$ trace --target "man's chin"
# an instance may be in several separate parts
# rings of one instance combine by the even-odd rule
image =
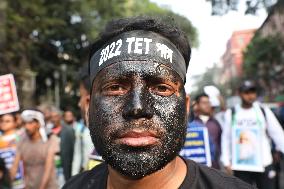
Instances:
[[[168,163],[164,163],[164,164],[159,165],[161,166],[151,167],[151,168],[143,166],[143,164],[142,163],[140,167],[144,170],[139,170],[139,167],[137,170],[137,166],[135,169],[130,169],[126,167],[118,167],[114,165],[111,165],[111,167],[117,171],[117,172],[126,177],[129,179],[134,180],[139,180],[144,178],[145,177],[149,176],[154,173],[164,168],[167,164]],[[139,165],[139,163],[136,163],[136,165]]]
[[[32,133],[28,131],[25,132],[28,137],[31,137],[32,135]]]
[[[157,171],[162,169],[171,161],[176,157],[176,153],[174,154],[162,154],[161,152],[153,150],[153,148],[142,147],[140,148],[128,148],[127,151],[121,152],[121,151],[117,153],[115,152],[110,156],[103,158],[107,161],[105,162],[111,166],[111,167],[122,175],[125,176],[130,179],[135,180],[141,179],[144,177],[148,176]],[[125,148],[121,148],[124,149],[125,151]]]

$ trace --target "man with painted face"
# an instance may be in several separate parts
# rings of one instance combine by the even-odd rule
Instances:
[[[189,160],[182,159],[178,154],[184,143],[186,132],[186,128],[189,100],[186,96],[184,86],[186,71],[190,58],[191,51],[187,38],[181,30],[175,26],[160,22],[155,19],[138,17],[113,21],[109,23],[93,46],[89,66],[90,78],[92,85],[89,109],[89,125],[92,139],[96,149],[105,161],[91,170],[80,174],[72,178],[63,188],[67,189],[80,188],[88,189],[101,188],[113,188],[117,189],[124,188],[162,188],[166,189],[179,188],[208,188],[212,189],[229,188],[253,188],[234,177],[227,176],[216,170],[201,166]]]

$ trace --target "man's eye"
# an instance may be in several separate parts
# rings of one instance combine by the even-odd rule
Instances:
[[[156,94],[162,96],[168,96],[172,95],[175,91],[173,87],[169,85],[165,84],[161,84],[151,87],[151,91]]]
[[[109,84],[111,85],[107,85],[102,88],[102,92],[107,95],[122,95],[126,93],[127,92],[127,88],[121,85],[117,84]]]
[[[116,91],[123,90],[123,88],[121,86],[117,85],[110,85],[112,86],[108,86],[106,89],[106,90],[111,91]]]

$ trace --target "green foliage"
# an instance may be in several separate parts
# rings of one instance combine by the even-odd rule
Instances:
[[[34,97],[30,98],[39,104],[39,97],[47,94],[46,78],[51,78],[51,89],[54,89],[55,79],[53,73],[56,71],[60,73],[60,82],[61,102],[68,102],[73,101],[76,107],[77,101],[72,99],[76,96],[78,89],[78,85],[76,73],[81,65],[88,60],[88,49],[91,43],[96,37],[107,21],[116,18],[143,15],[155,15],[161,17],[171,16],[175,18],[179,25],[183,28],[190,38],[192,45],[198,46],[197,31],[186,18],[176,14],[165,8],[158,7],[157,5],[146,0],[64,0],[60,1],[54,0],[15,0],[11,1],[7,0],[0,4],[0,10],[5,10],[4,17],[0,13],[0,22],[2,17],[5,19],[4,31],[0,30],[1,36],[5,36],[5,40],[0,40],[0,46],[2,41],[5,45],[4,49],[0,49],[0,74],[12,72],[15,76],[19,86],[23,85],[21,84],[24,69],[31,70],[37,74],[36,79],[37,86]],[[63,73],[61,65],[67,65],[67,70]],[[72,90],[63,90],[68,86]],[[62,103],[62,108],[66,105]]]
[[[187,18],[178,14],[174,13],[167,8],[165,7],[161,8],[154,3],[148,1],[150,0],[132,0],[132,4],[129,5],[127,9],[128,10],[127,14],[130,16],[139,16],[144,15],[153,16],[159,18],[163,20],[164,18],[168,23],[171,17],[177,24],[187,35],[189,39],[190,44],[194,47],[198,47],[198,35],[197,31],[191,23]]]
[[[249,44],[244,53],[244,60],[243,69],[246,77],[257,74],[259,76],[264,75],[262,76],[268,77],[271,75],[266,73],[272,69],[275,69],[276,64],[283,64],[283,58],[284,42],[280,35],[276,35],[272,36],[264,37],[258,36],[254,37],[251,43]],[[261,72],[256,72],[256,70],[260,71]]]
[[[241,1],[239,0],[228,0],[224,1],[216,0],[208,0],[206,1],[210,1],[212,6],[212,15],[223,15],[233,10],[234,11],[238,9],[238,6]],[[269,12],[272,6],[278,1],[283,1],[281,0],[246,0],[246,7],[245,14],[256,14],[258,9],[260,9],[265,8],[267,12]]]
[[[220,85],[217,80],[217,76],[221,74],[221,68],[220,68],[215,65],[214,67],[210,68],[207,69],[205,73],[199,76],[196,81],[195,85],[197,88],[195,92],[194,90],[191,94],[192,97],[196,96],[196,95],[201,93],[204,92],[204,87],[207,86],[212,85],[217,87],[220,91],[222,95],[225,95],[227,91],[226,90],[226,86]]]
[[[252,41],[249,45],[244,53],[244,61],[243,68],[245,77],[255,79],[260,85],[261,91],[263,96],[269,101],[274,100],[275,97],[280,94],[283,94],[284,90],[283,86],[284,74],[284,39],[280,37],[280,34],[272,36],[262,37],[258,35],[254,37]]]
[[[173,18],[177,25],[182,28],[182,29],[187,35],[192,46],[197,48],[198,44],[198,34],[196,29],[187,18],[178,14],[174,13],[166,7],[160,7],[156,4],[147,0],[106,0],[108,1],[102,0],[97,0],[96,9],[98,10],[98,14],[103,18],[100,24],[103,25],[108,21],[115,18],[118,18],[134,16],[141,16],[145,15],[159,18],[163,20],[169,20],[169,18]]]

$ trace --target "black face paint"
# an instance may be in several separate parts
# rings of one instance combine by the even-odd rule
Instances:
[[[149,61],[124,61],[111,65],[100,72],[94,81],[90,105],[90,128],[92,139],[98,152],[112,168],[116,169],[120,173],[133,179],[138,179],[155,172],[161,169],[177,156],[184,143],[186,132],[186,122],[187,124],[185,101],[185,94],[182,80],[178,74],[170,68],[160,64],[153,62]],[[131,135],[132,131],[138,131],[143,133],[150,133],[155,136],[156,142],[150,145],[144,144],[137,146],[119,142],[122,137],[127,133]],[[174,87],[169,90],[163,86],[168,84]],[[120,93],[113,93],[113,91],[124,91]],[[174,89],[172,94],[166,92]],[[171,94],[165,96],[160,94]]]

